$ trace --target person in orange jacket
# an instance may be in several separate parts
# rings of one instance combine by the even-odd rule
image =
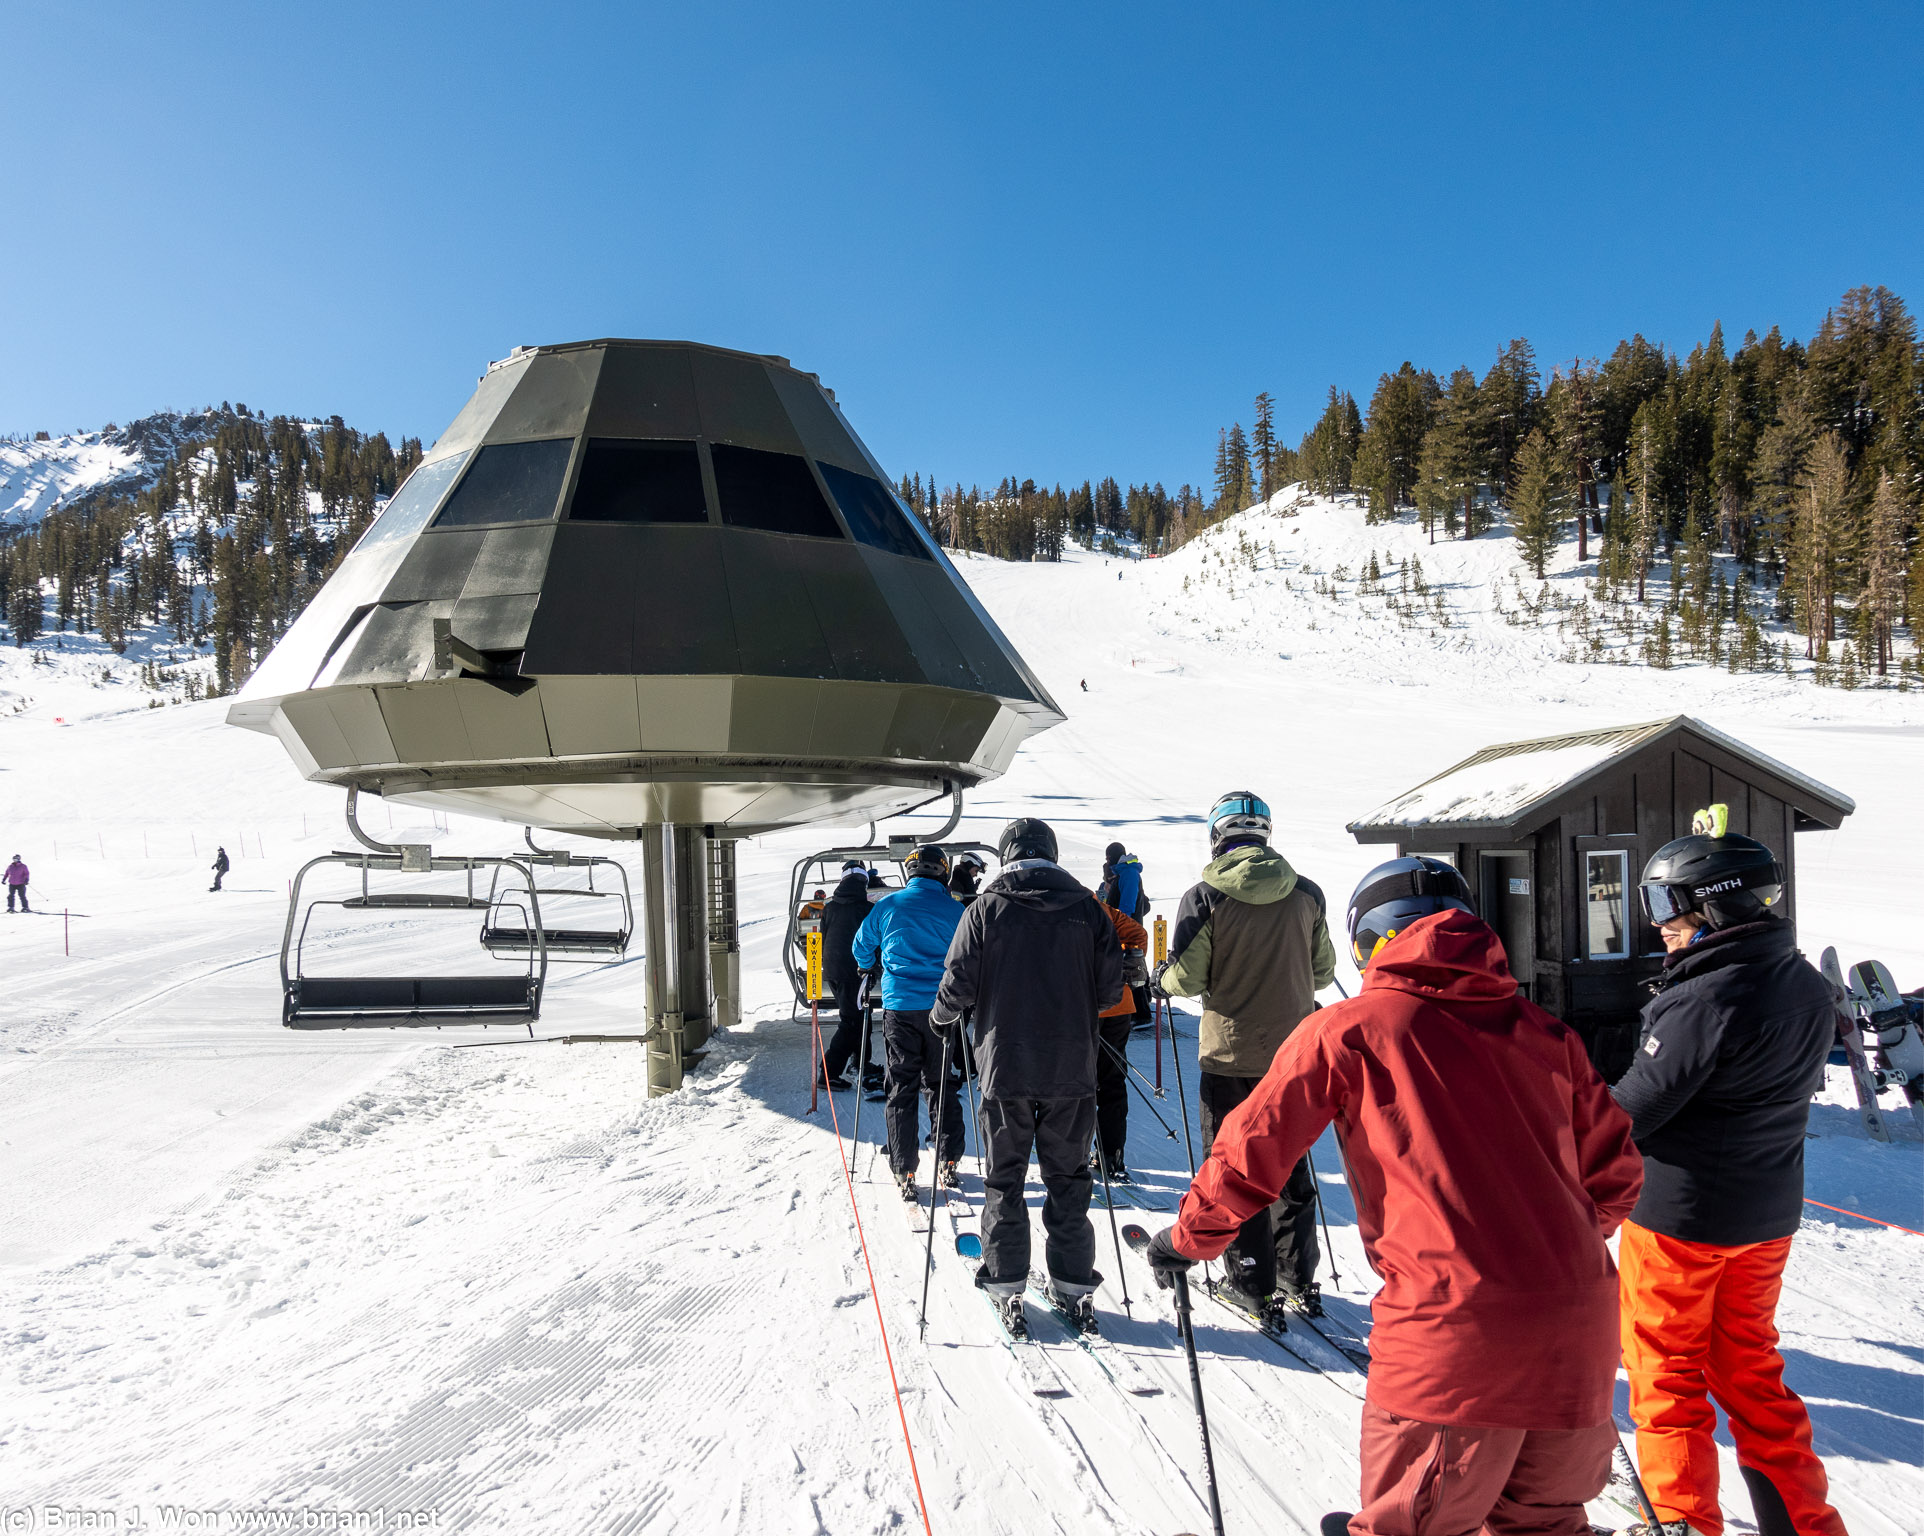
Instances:
[[[1125,991],[1122,999],[1099,1014],[1099,1041],[1097,1065],[1097,1154],[1104,1161],[1110,1182],[1131,1183],[1126,1157],[1128,1096],[1127,1053],[1137,1008],[1135,988],[1147,982],[1147,933],[1140,921],[1098,897],[1122,944]]]
[[[1784,875],[1768,847],[1726,832],[1723,806],[1697,813],[1704,830],[1660,847],[1644,873],[1640,896],[1668,951],[1656,994],[1643,1010],[1640,1050],[1612,1093],[1631,1118],[1646,1174],[1642,1195],[1623,1227],[1619,1248],[1622,1346],[1642,1479],[1665,1536],[1721,1536],[1714,1398],[1724,1408],[1761,1536],[1845,1536],[1803,1403],[1786,1385],[1774,1318],[1782,1277],[1803,1208],[1804,1140],[1811,1094],[1821,1087],[1836,1028],[1830,986],[1796,949],[1794,928],[1777,915]]]
[[[1446,862],[1406,856],[1373,869],[1351,899],[1347,932],[1363,980],[1358,996],[1312,1013],[1284,1040],[1264,1078],[1226,1118],[1173,1226],[1152,1237],[1147,1253],[1159,1276],[1224,1253],[1248,1217],[1276,1200],[1297,1161],[1333,1121],[1345,1159],[1367,1258],[1384,1282],[1373,1303],[1372,1360],[1361,1420],[1361,1508],[1346,1520],[1349,1536],[1590,1536],[1584,1504],[1604,1488],[1617,1435],[1610,1415],[1617,1359],[1617,1280],[1606,1241],[1635,1203],[1644,1175],[1623,1114],[1572,1029],[1520,996],[1497,935],[1471,912],[1467,885]]]

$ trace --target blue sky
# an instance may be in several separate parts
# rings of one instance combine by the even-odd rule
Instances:
[[[1544,361],[1603,352],[1633,330],[1685,350],[1721,318],[1733,342],[1750,326],[1807,335],[1846,287],[1881,282],[1924,304],[1924,117],[1917,111],[1924,10],[1902,5],[1400,6],[875,4],[117,6],[11,2],[0,81],[6,235],[0,239],[0,431],[61,430],[224,399],[433,438],[489,361],[517,344],[611,335],[682,337],[787,355],[828,382],[887,468],[962,479],[1206,478],[1217,432],[1270,389],[1287,441],[1307,429],[1332,381],[1366,399],[1378,373],[1402,362],[1483,369],[1508,337],[1529,336]]]

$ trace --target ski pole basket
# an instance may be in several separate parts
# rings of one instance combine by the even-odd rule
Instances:
[[[551,925],[530,921],[531,911],[521,903],[522,889],[513,883],[503,886],[503,871],[497,867],[479,939],[492,957],[504,959],[526,956],[543,947],[551,958],[566,961],[592,961],[624,956],[634,928],[632,893],[625,866],[611,857],[540,848],[533,843],[531,829],[523,829],[530,854],[513,856],[515,868],[569,870],[582,867],[586,872],[585,885],[536,885],[534,894],[550,899],[550,913],[584,902],[609,906],[613,926]],[[612,871],[619,887],[595,888],[597,867]]]

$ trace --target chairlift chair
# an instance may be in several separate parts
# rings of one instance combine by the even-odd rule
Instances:
[[[496,958],[518,958],[543,945],[549,955],[560,961],[591,961],[622,957],[632,936],[634,925],[632,894],[625,866],[609,856],[576,853],[563,849],[544,849],[533,843],[531,827],[523,830],[530,855],[515,855],[513,864],[533,868],[543,865],[556,870],[586,867],[587,886],[535,886],[537,896],[616,902],[617,926],[610,928],[548,926],[530,922],[524,911],[519,922],[510,922],[518,892],[512,887],[502,893],[506,900],[495,900],[504,872],[498,867],[490,891],[490,905],[480,933],[482,945]],[[620,889],[595,889],[595,866],[609,866],[619,879]]]
[[[450,1024],[531,1025],[539,1016],[548,958],[539,912],[539,896],[532,868],[516,858],[488,856],[435,857],[427,844],[381,844],[364,834],[356,818],[357,789],[348,789],[347,826],[369,852],[337,851],[310,859],[293,878],[280,958],[284,1027],[302,1029],[445,1026]],[[304,969],[304,946],[315,909],[327,905],[354,912],[492,912],[518,901],[516,893],[500,889],[504,875],[518,879],[527,899],[524,926],[536,936],[524,969],[518,973],[450,976],[311,976]],[[358,894],[303,901],[303,887],[311,872],[325,864],[356,869],[361,874]],[[443,892],[380,890],[369,877],[375,875],[457,873],[465,876],[463,888]],[[492,870],[490,888],[484,892],[477,888],[477,873]]]

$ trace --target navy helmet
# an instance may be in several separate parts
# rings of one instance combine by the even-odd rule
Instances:
[[[1455,867],[1440,859],[1423,856],[1407,856],[1384,862],[1365,875],[1350,899],[1347,924],[1352,959],[1361,971],[1383,945],[1420,918],[1450,909],[1474,914],[1467,883]]]

